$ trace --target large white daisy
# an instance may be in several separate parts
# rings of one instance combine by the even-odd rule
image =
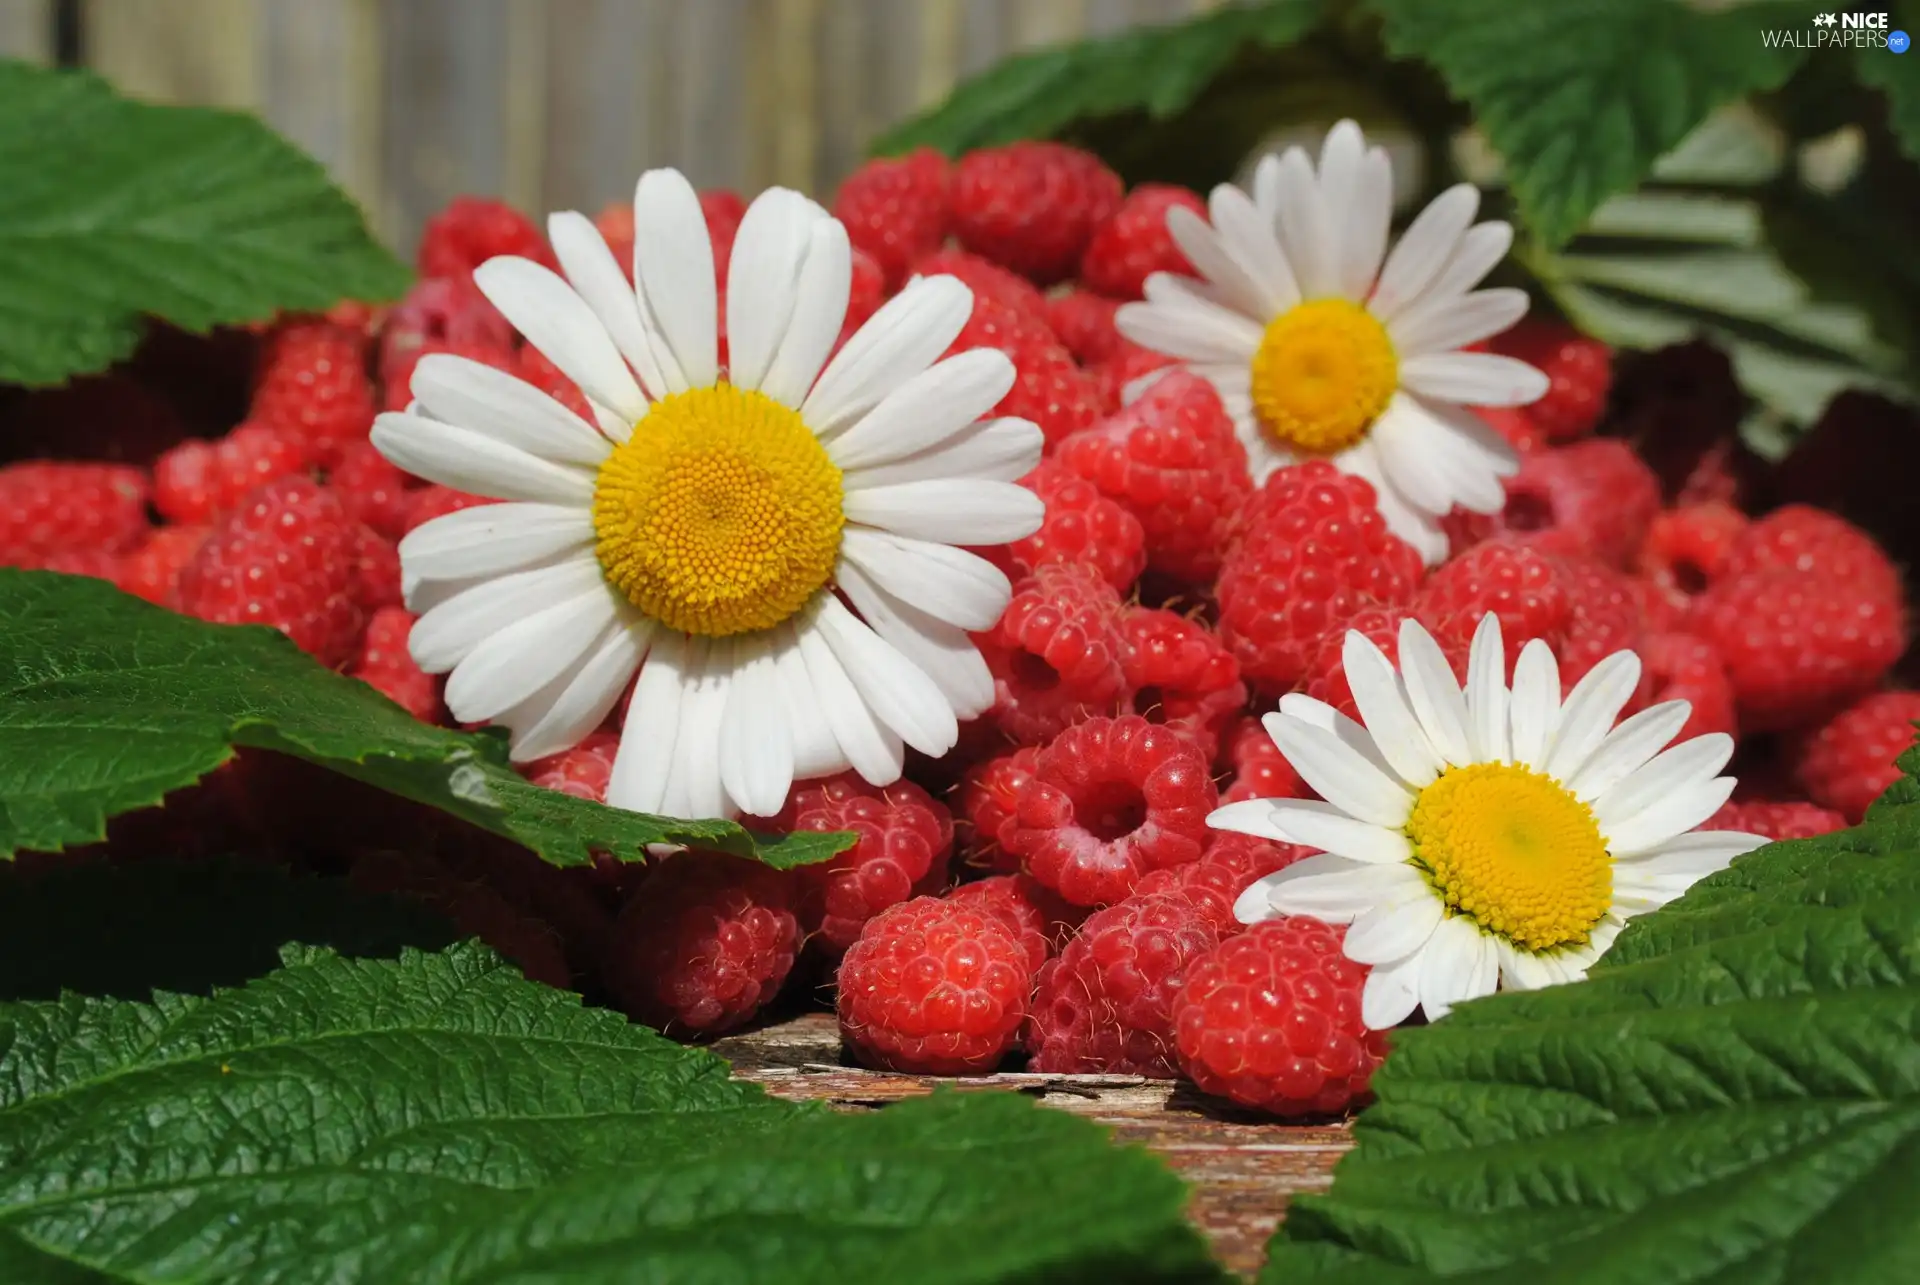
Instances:
[[[613,806],[693,818],[777,812],[793,779],[853,768],[878,785],[899,777],[906,746],[937,756],[955,745],[958,721],[990,706],[994,684],[966,631],[991,627],[1011,595],[1003,573],[963,549],[1021,538],[1039,526],[1041,501],[1014,482],[1037,464],[1043,436],[1024,419],[981,419],[1011,388],[1014,372],[1003,353],[980,349],[940,360],[971,314],[971,292],[951,276],[914,280],[829,359],[849,305],[850,249],[844,228],[810,199],[776,188],[756,199],[739,228],[727,280],[727,362],[721,364],[713,251],[694,189],[677,171],[652,170],[636,185],[633,284],[587,218],[556,213],[548,228],[564,277],[523,258],[495,258],[475,272],[480,289],[591,401],[597,423],[588,423],[519,379],[474,362],[439,354],[419,362],[408,412],[379,417],[374,443],[407,472],[504,502],[446,515],[415,530],[400,545],[410,607],[421,612],[409,648],[425,671],[449,674],[445,699],[456,719],[506,725],[516,760],[532,760],[570,747],[600,724],[638,673],[608,793]]]
[[[1216,386],[1246,447],[1256,483],[1280,466],[1318,455],[1373,483],[1389,526],[1436,564],[1448,550],[1437,520],[1455,506],[1490,514],[1505,503],[1501,480],[1518,466],[1510,447],[1465,405],[1512,406],[1536,401],[1548,388],[1543,373],[1513,358],[1458,349],[1507,329],[1524,315],[1529,300],[1522,289],[1473,289],[1504,256],[1513,241],[1510,225],[1495,221],[1473,224],[1479,193],[1464,183],[1436,197],[1388,254],[1393,179],[1385,150],[1367,147],[1359,127],[1347,120],[1328,132],[1317,167],[1298,146],[1257,166],[1251,195],[1229,184],[1213,189],[1207,219],[1180,207],[1169,212],[1168,229],[1201,277],[1156,273],[1145,282],[1146,301],[1121,307],[1116,324],[1134,342],[1177,358]]]
[[[1325,801],[1255,800],[1227,805],[1210,815],[1211,826],[1319,848],[1323,852],[1253,884],[1239,897],[1235,914],[1245,922],[1294,913],[1346,925],[1345,954],[1373,968],[1363,994],[1363,1021],[1377,1030],[1397,1025],[1418,1007],[1435,1020],[1460,1001],[1506,989],[1529,989],[1580,978],[1631,916],[1659,907],[1765,839],[1740,832],[1690,832],[1725,803],[1735,782],[1719,773],[1733,752],[1733,739],[1717,732],[1667,746],[1690,716],[1687,701],[1661,703],[1614,724],[1639,682],[1640,660],[1624,650],[1599,663],[1562,699],[1557,663],[1547,644],[1535,639],[1522,648],[1509,688],[1498,618],[1488,614],[1474,636],[1464,694],[1432,636],[1411,620],[1401,626],[1398,669],[1360,632],[1347,634],[1343,662],[1364,727],[1311,697],[1289,695],[1264,726],[1293,766]]]

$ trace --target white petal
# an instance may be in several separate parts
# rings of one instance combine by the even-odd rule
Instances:
[[[1513,761],[1541,771],[1558,732],[1560,712],[1560,683],[1557,661],[1549,645],[1540,639],[1532,639],[1524,645],[1515,666],[1510,713]]]
[[[722,718],[718,744],[720,776],[729,796],[748,814],[771,817],[781,809],[794,778],[793,736],[786,722],[787,706],[777,689],[779,679],[772,641],[762,636],[742,641]]]
[[[572,598],[523,617],[488,636],[469,652],[452,671],[445,688],[445,703],[458,722],[469,723],[488,721],[521,703],[561,677],[597,645],[604,630],[617,618],[615,591],[601,583]]]
[[[1225,248],[1258,290],[1258,301],[1265,315],[1278,315],[1300,302],[1300,291],[1270,222],[1263,219],[1246,193],[1231,185],[1223,184],[1214,188],[1209,201],[1210,218]]]
[[[636,287],[690,388],[714,385],[717,379],[717,276],[710,237],[695,191],[683,175],[669,168],[645,172],[637,182],[634,202]]]
[[[791,625],[783,624],[775,629],[777,647],[775,661],[778,692],[786,707],[786,720],[791,739],[795,779],[811,779],[835,774],[852,766],[836,738]]]
[[[655,634],[651,649],[640,668],[609,782],[606,800],[609,805],[643,813],[661,812],[678,743],[685,707],[694,685],[689,671],[689,641],[685,635],[662,629]]]
[[[879,588],[937,619],[966,630],[979,631],[993,627],[1011,598],[1011,586],[1005,574],[986,560],[950,545],[915,540],[864,527],[847,527],[842,534],[841,556],[865,572]]]
[[[1736,858],[1765,845],[1769,840],[1761,836],[1731,831],[1692,831],[1640,854],[1618,860],[1615,867],[1616,886],[1623,886],[1623,881],[1674,879],[1696,880],[1726,867]]]
[[[801,408],[838,340],[846,318],[851,286],[851,250],[845,229],[836,219],[817,219],[812,226],[806,258],[800,272],[791,320],[768,370],[759,386],[761,392],[793,408]]]
[[[1215,363],[1245,363],[1256,353],[1262,338],[1262,326],[1238,311],[1205,298],[1194,279],[1157,272],[1147,279],[1147,302],[1124,304],[1115,314],[1115,326],[1131,341],[1182,360]]]
[[[1518,453],[1498,435],[1474,411],[1421,397],[1404,391],[1395,395],[1389,407],[1402,416],[1419,422],[1424,455],[1431,468],[1439,475],[1450,504],[1478,513],[1495,514],[1504,508],[1507,498],[1503,480],[1518,471]]]
[[[819,707],[850,766],[871,784],[885,785],[899,779],[904,763],[904,741],[891,730],[884,726],[853,684],[853,680],[810,617],[796,617],[795,631]]]
[[[1698,786],[1718,774],[1732,757],[1735,742],[1725,733],[1708,733],[1677,744],[1660,753],[1595,799],[1592,805],[1595,817],[1603,832],[1610,833],[1627,824],[1662,797],[1673,792]]]
[[[828,451],[836,466],[848,471],[899,460],[940,444],[989,412],[1012,389],[1016,374],[1011,360],[999,349],[985,348],[966,351],[939,362],[907,380],[829,444]]]
[[[615,343],[588,303],[560,275],[532,261],[514,257],[497,257],[480,266],[473,274],[475,284],[518,331],[588,396],[635,422],[646,413],[647,401]]]
[[[1277,842],[1289,841],[1276,824],[1273,805],[1276,800],[1265,798],[1253,798],[1219,806],[1207,816],[1208,828],[1249,835]]]
[[[1396,775],[1380,751],[1372,735],[1361,724],[1325,703],[1299,693],[1289,693],[1281,698],[1278,712],[1301,720],[1330,732],[1352,751],[1358,754],[1388,780],[1396,780]],[[1274,714],[1268,714],[1260,722],[1272,737]]]
[[[716,638],[707,643],[707,655],[699,667],[697,680],[684,705],[680,735],[663,810],[667,815],[692,819],[728,818],[736,811],[725,789],[720,766],[719,737],[734,677],[733,658],[738,641],[732,638]]]
[[[1421,884],[1419,876],[1402,866],[1357,864],[1329,855],[1306,858],[1258,881],[1254,887],[1264,886],[1267,903],[1280,914],[1305,914],[1331,924],[1345,924],[1383,901]]]
[[[599,431],[555,400],[512,375],[479,362],[448,354],[432,353],[420,359],[411,380],[412,393],[432,418],[491,437],[510,446],[558,464],[597,468],[611,452],[613,446]]]
[[[1534,953],[1515,948],[1505,941],[1499,941],[1497,945],[1502,984],[1509,990],[1531,990],[1542,989],[1555,983],[1553,974]]]
[[[975,421],[933,447],[892,462],[845,471],[845,484],[853,490],[905,482],[952,478],[969,478],[979,481],[1013,482],[1023,478],[1037,466],[1046,445],[1042,431],[1031,422],[1014,416]]]
[[[1581,800],[1590,804],[1661,751],[1684,726],[1692,710],[1687,701],[1670,701],[1650,707],[1626,719],[1610,732],[1600,746],[1564,785]]]
[[[1383,321],[1390,322],[1401,310],[1414,303],[1447,266],[1478,208],[1479,193],[1472,185],[1462,183],[1442,192],[1417,216],[1387,258],[1368,308]]]
[[[468,588],[425,612],[415,623],[409,638],[409,649],[417,664],[428,673],[445,673],[465,659],[485,638],[533,614],[606,586],[598,561],[590,556],[575,561],[499,577]]]
[[[916,278],[865,322],[828,364],[801,407],[802,419],[824,439],[851,426],[895,389],[933,364],[961,333],[972,311],[972,291],[954,277]]]
[[[1561,709],[1557,733],[1542,770],[1547,775],[1561,782],[1572,781],[1607,737],[1619,715],[1638,687],[1643,666],[1635,653],[1626,650],[1606,657],[1589,671],[1569,693]]]
[[[1168,211],[1166,225],[1175,244],[1224,303],[1248,317],[1270,317],[1266,294],[1228,250],[1224,237],[1196,212],[1184,207],[1174,207]]]
[[[1356,919],[1346,934],[1343,951],[1348,958],[1367,965],[1389,964],[1425,948],[1444,917],[1445,905],[1430,887],[1418,886],[1374,907]]]
[[[1468,920],[1461,917],[1445,918],[1436,929],[1424,953],[1420,981],[1421,1007],[1429,1022],[1437,1021],[1445,1016],[1454,1004],[1477,997],[1470,992],[1479,951],[1479,930]]]
[[[1721,808],[1731,796],[1736,781],[1731,777],[1717,777],[1671,790],[1616,827],[1606,831],[1610,849],[1617,857],[1626,858],[1669,843],[1677,837],[1699,826]]]
[[[567,280],[593,312],[638,378],[646,395],[657,400],[670,391],[631,283],[592,221],[576,211],[552,214],[549,219],[549,240]],[[632,421],[622,421],[630,432]]]
[[[1500,973],[1500,947],[1503,943],[1491,935],[1481,934],[1476,936],[1472,970],[1469,975],[1467,990],[1468,998],[1478,998],[1495,993],[1498,988]]]
[[[1529,297],[1524,290],[1507,287],[1479,291],[1460,296],[1440,297],[1433,303],[1406,310],[1388,328],[1395,350],[1403,360],[1430,354],[1454,351],[1512,328],[1528,311]]]
[[[1497,407],[1525,405],[1538,400],[1547,391],[1548,379],[1541,371],[1517,359],[1487,352],[1447,352],[1410,357],[1400,362],[1400,378],[1404,386],[1421,395],[1468,405]]]
[[[1333,464],[1344,472],[1364,478],[1375,489],[1377,505],[1390,530],[1414,546],[1428,566],[1443,562],[1449,553],[1449,539],[1437,522],[1440,515],[1419,509],[1386,478],[1370,436],[1348,450],[1333,457]]]
[[[1370,442],[1392,487],[1425,513],[1445,513],[1454,506],[1454,491],[1448,472],[1439,467],[1448,444],[1414,399],[1404,394],[1395,394],[1373,426]]]
[[[914,749],[934,757],[945,754],[957,742],[958,730],[955,712],[930,677],[883,640],[831,595],[819,596],[812,621],[846,671],[862,700],[880,721]]]
[[[1499,617],[1490,611],[1482,617],[1471,642],[1466,694],[1473,751],[1478,761],[1495,762],[1508,760],[1511,754],[1509,727],[1509,693],[1505,678],[1505,655]]]
[[[736,232],[727,284],[729,382],[740,388],[758,390],[793,317],[802,267],[809,247],[818,207],[797,192],[777,187],[764,190],[749,206]]]
[[[1038,529],[1045,516],[1045,505],[1035,493],[1014,483],[953,479],[928,480],[852,489],[850,479],[842,506],[848,521],[878,528],[909,538],[972,546],[987,546],[1024,538]]]
[[[1263,219],[1270,224],[1277,224],[1282,178],[1279,154],[1269,153],[1262,156],[1256,164],[1251,189],[1255,204]]]
[[[468,493],[496,499],[577,506],[583,509],[591,503],[595,475],[587,470],[543,459],[484,434],[408,413],[384,413],[377,417],[371,433],[373,445],[401,470]]]
[[[1336,234],[1323,203],[1313,167],[1302,149],[1290,148],[1280,159],[1279,201],[1277,223],[1285,253],[1303,298],[1320,298],[1334,294],[1339,288]]]
[[[1325,799],[1360,820],[1395,829],[1405,824],[1413,803],[1413,795],[1333,733],[1284,715],[1268,717],[1263,723],[1296,772]]]
[[[1328,802],[1317,800],[1261,800],[1268,805],[1266,822],[1271,832],[1267,837],[1314,848],[1363,864],[1406,863],[1414,857],[1411,846],[1403,830],[1386,828],[1355,819]],[[1221,829],[1215,819],[1234,804],[1221,809],[1209,817],[1209,824]]]
[[[1418,1005],[1420,979],[1425,959],[1424,953],[1417,952],[1391,965],[1374,968],[1364,984],[1362,1002],[1362,1023],[1370,1029],[1387,1031],[1397,1026],[1410,1016]]]
[[[590,511],[582,507],[525,503],[502,503],[477,506],[436,517],[403,536],[398,549],[406,573],[423,579],[451,580],[500,575],[560,556],[589,554],[596,537]]]
[[[1348,630],[1343,645],[1343,667],[1357,707],[1382,756],[1405,783],[1417,789],[1433,783],[1442,768],[1442,762],[1411,709],[1392,664],[1372,641],[1359,631]]]
[[[1399,663],[1410,704],[1435,750],[1450,764],[1463,765],[1473,762],[1464,696],[1441,649],[1422,625],[1410,618],[1402,622],[1399,633]]]
[[[987,711],[995,701],[993,674],[966,631],[918,609],[885,592],[856,565],[842,565],[835,578],[860,615],[878,635],[929,676],[954,708],[957,719],[970,719]]]
[[[1366,298],[1381,268],[1390,231],[1393,204],[1391,163],[1383,148],[1369,148],[1362,161],[1349,212],[1343,219],[1340,290],[1346,297],[1357,300]]]
[[[1501,221],[1489,221],[1472,226],[1463,234],[1444,268],[1429,284],[1412,307],[1424,308],[1435,301],[1462,296],[1472,290],[1505,256],[1514,239],[1511,225]]]
[[[609,626],[586,656],[553,684],[498,719],[513,731],[511,757],[520,762],[537,760],[573,747],[604,722],[626,690],[644,655],[655,627],[652,621],[620,616]]]

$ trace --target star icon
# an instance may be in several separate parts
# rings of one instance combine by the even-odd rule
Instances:
[[[1836,24],[1837,19],[1834,13],[1823,13],[1813,19],[1813,24],[1817,26],[1826,27],[1830,27]]]

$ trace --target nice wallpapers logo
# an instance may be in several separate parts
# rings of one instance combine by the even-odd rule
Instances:
[[[1827,12],[1816,15],[1811,21],[1810,29],[1774,29],[1761,31],[1763,42],[1769,48],[1788,47],[1806,49],[1833,47],[1849,48],[1884,48],[1895,54],[1904,54],[1910,46],[1910,38],[1905,31],[1891,29],[1890,15],[1886,13]]]

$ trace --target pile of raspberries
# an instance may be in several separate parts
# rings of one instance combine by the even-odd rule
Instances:
[[[1027,142],[947,159],[927,151],[865,165],[833,201],[856,247],[851,331],[914,274],[952,273],[974,289],[975,312],[953,349],[1002,348],[1019,374],[997,414],[1025,416],[1045,430],[1047,457],[1024,482],[1046,502],[1041,530],[990,555],[1016,583],[1004,617],[979,637],[999,698],[951,755],[881,789],[850,776],[799,783],[764,831],[853,831],[857,844],[828,863],[788,873],[694,850],[647,865],[557,871],[492,837],[333,778],[301,777],[302,764],[251,752],[161,808],[116,821],[103,860],[210,851],[301,852],[369,887],[426,897],[542,979],[581,990],[675,1036],[700,1039],[831,996],[850,1056],[871,1067],[941,1075],[989,1073],[1020,1057],[1033,1072],[1188,1077],[1206,1092],[1285,1116],[1336,1113],[1363,1099],[1386,1045],[1358,1019],[1366,969],[1342,956],[1342,930],[1302,918],[1241,926],[1230,911],[1238,891],[1306,851],[1206,828],[1221,802],[1309,794],[1254,718],[1291,690],[1352,710],[1340,642],[1358,628],[1392,655],[1401,620],[1420,619],[1461,666],[1479,616],[1497,613],[1512,653],[1531,637],[1552,643],[1569,686],[1606,654],[1635,647],[1647,663],[1637,704],[1689,699],[1689,735],[1720,730],[1742,736],[1742,793],[1709,825],[1798,838],[1854,823],[1895,774],[1920,698],[1890,681],[1909,640],[1902,576],[1873,537],[1831,512],[1801,504],[1764,508],[1731,429],[1695,432],[1715,411],[1692,349],[1656,358],[1636,388],[1605,346],[1552,321],[1531,321],[1493,344],[1547,371],[1552,390],[1534,407],[1486,414],[1524,457],[1502,514],[1451,519],[1452,557],[1432,571],[1381,520],[1369,485],[1318,461],[1284,469],[1256,488],[1223,408],[1205,381],[1173,371],[1128,406],[1121,390],[1165,360],[1122,339],[1113,316],[1152,272],[1188,269],[1165,229],[1171,207],[1205,208],[1191,190],[1124,183],[1090,153]],[[321,663],[362,679],[422,720],[446,723],[438,683],[410,660],[395,541],[424,520],[487,501],[402,475],[368,444],[374,414],[407,405],[409,374],[424,353],[455,353],[516,373],[586,414],[577,389],[515,334],[472,285],[472,269],[500,253],[552,260],[538,227],[496,201],[461,198],[426,229],[416,286],[391,309],[351,305],[173,349],[107,376],[0,405],[0,442],[59,455],[0,467],[0,563],[105,578],[131,594],[207,621],[274,625]],[[537,783],[591,799],[604,795],[620,714],[577,748],[525,769]],[[701,196],[721,271],[745,205],[733,192]],[[621,260],[630,261],[632,214],[620,203],[597,219]]]

